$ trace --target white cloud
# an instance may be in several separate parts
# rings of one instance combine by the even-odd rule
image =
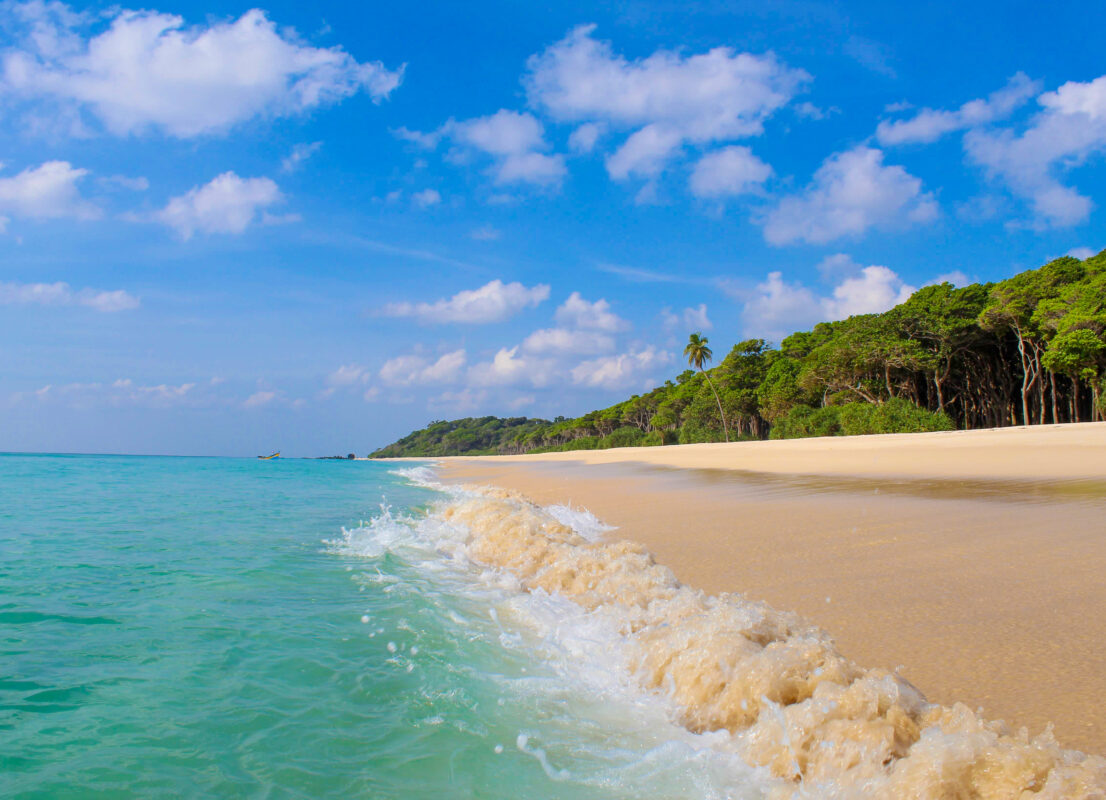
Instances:
[[[327,384],[333,387],[347,387],[367,383],[370,378],[370,373],[368,369],[358,364],[351,364],[347,365],[343,365],[328,375],[326,380]]]
[[[592,354],[610,351],[614,348],[614,341],[610,336],[593,331],[571,330],[560,328],[534,330],[522,343],[522,349],[527,352],[537,354]]]
[[[56,282],[51,284],[41,283],[0,283],[0,305],[84,306],[100,312],[108,313],[134,309],[140,305],[139,298],[123,290],[100,290],[88,288],[74,290],[66,282]]]
[[[76,168],[66,161],[48,161],[37,167],[29,167],[12,177],[0,178],[0,213],[33,219],[50,219],[59,218],[94,219],[101,215],[100,209],[81,197],[77,183],[88,174],[88,170]]]
[[[182,239],[188,239],[197,231],[212,233],[241,233],[255,220],[263,209],[280,202],[284,199],[275,182],[268,178],[241,178],[233,172],[225,172],[201,187],[196,187],[183,195],[172,198],[164,209],[154,215],[155,219],[175,229]]]
[[[72,115],[74,108],[88,112],[113,134],[132,135],[155,129],[182,138],[225,131],[252,118],[291,116],[340,101],[363,90],[377,103],[387,98],[402,80],[403,67],[390,71],[379,62],[361,63],[339,47],[317,48],[304,44],[290,29],[280,29],[259,9],[248,11],[237,20],[214,22],[206,26],[186,27],[182,17],[162,13],[114,8],[107,12],[108,29],[85,38],[83,22],[102,18],[77,16],[65,4],[33,2],[14,6],[16,19],[23,24],[23,35],[0,58],[0,90],[29,100],[47,99],[57,104],[61,113]]]
[[[163,383],[154,385],[139,384],[128,378],[109,382],[77,382],[60,385],[47,385],[31,392],[19,392],[13,399],[18,401],[26,399],[44,403],[57,403],[80,408],[103,406],[137,406],[164,408],[186,404],[195,404],[201,400],[195,396],[196,384],[191,382],[175,385]]]
[[[615,332],[629,328],[629,323],[610,311],[610,305],[604,298],[591,303],[581,297],[580,292],[573,292],[567,300],[556,310],[555,317],[559,324],[580,329]]]
[[[692,193],[699,197],[712,198],[745,194],[757,191],[772,174],[772,168],[754,155],[748,147],[740,146],[730,146],[706,154],[699,161],[693,170],[689,185]]]
[[[1040,90],[1040,83],[1019,72],[1010,78],[1006,86],[991,94],[988,98],[969,101],[955,111],[923,109],[909,119],[880,122],[877,128],[876,138],[885,146],[913,143],[930,143],[948,133],[990,123],[1006,117],[1029,100]]]
[[[511,348],[500,348],[491,361],[475,364],[468,370],[468,381],[472,386],[482,387],[515,385],[526,383],[535,386],[545,386],[553,379],[555,367],[554,362],[549,359],[535,358],[519,355],[519,346]]]
[[[1093,257],[1098,251],[1088,247],[1075,247],[1068,251],[1066,255],[1082,260]]]
[[[667,308],[662,310],[661,314],[663,327],[667,330],[673,331],[679,328],[683,328],[689,331],[706,331],[714,328],[707,314],[707,308],[705,303],[695,307],[689,307],[678,313],[674,312]]]
[[[427,208],[440,203],[442,198],[440,193],[436,190],[431,188],[427,188],[412,195],[412,201],[415,206],[421,208]]]
[[[823,109],[808,101],[804,101],[795,105],[795,111],[799,117],[816,121],[824,120],[831,115],[840,113],[840,109],[836,107],[831,107],[827,109]]]
[[[309,143],[301,143],[295,145],[289,155],[282,159],[281,166],[282,171],[287,172],[292,172],[298,169],[301,165],[304,162],[320,149],[323,143],[320,141]]]
[[[1058,174],[1079,165],[1106,148],[1106,74],[1089,82],[1068,82],[1054,91],[1042,93],[1037,99],[1041,109],[1022,133],[1016,135],[1013,129],[968,131],[964,139],[965,149],[970,159],[984,168],[989,176],[1005,183],[1012,193],[1029,201],[1035,227],[1065,227],[1085,222],[1093,205],[1090,198],[1061,182]]]
[[[787,102],[810,78],[804,71],[787,68],[771,55],[757,56],[719,47],[702,54],[685,57],[675,52],[659,50],[645,59],[630,61],[613,53],[611,45],[591,37],[596,26],[586,24],[571,31],[568,36],[530,59],[525,83],[531,104],[545,109],[556,119],[568,121],[602,120],[628,129],[661,123],[679,131],[689,140],[704,141],[761,134],[765,118]]]
[[[431,361],[419,355],[404,355],[388,360],[379,371],[380,380],[389,386],[405,386],[452,383],[459,378],[466,364],[466,353],[463,348],[440,356],[437,360]]]
[[[541,187],[554,187],[560,184],[566,172],[563,155],[548,154],[549,146],[544,137],[544,129],[540,121],[531,114],[502,109],[494,114],[458,122],[451,119],[435,132],[423,133],[402,128],[395,131],[397,136],[425,148],[432,149],[444,138],[448,138],[457,149],[452,158],[456,161],[466,161],[475,152],[492,158],[490,174],[497,185],[530,184]]]
[[[757,285],[751,295],[746,298],[743,309],[743,322],[747,334],[778,341],[796,330],[818,321],[821,315],[820,305],[813,292],[801,284],[784,282],[781,271],[773,271],[768,274],[765,281]]]
[[[529,288],[518,282],[504,283],[498,278],[477,289],[461,291],[449,299],[442,299],[432,303],[393,303],[386,306],[383,312],[386,316],[403,317],[414,317],[425,324],[463,323],[470,324],[480,324],[504,321],[529,307],[535,307],[549,297],[550,286],[542,284]]]
[[[686,142],[699,144],[759,135],[767,118],[791,99],[811,78],[803,71],[786,67],[770,54],[759,56],[722,47],[689,56],[660,49],[648,57],[631,61],[614,53],[610,43],[593,38],[594,24],[576,27],[562,40],[529,59],[525,84],[529,102],[560,122],[603,123],[619,129],[634,131],[607,163],[609,173],[618,180],[633,175],[655,176]],[[590,130],[576,144],[594,143]]]
[[[844,253],[825,258],[819,266],[824,278],[838,278],[828,297],[820,295],[800,282],[789,283],[784,280],[781,271],[773,271],[751,292],[734,292],[743,302],[743,325],[746,335],[762,337],[777,341],[798,330],[806,329],[820,321],[844,319],[853,315],[883,312],[907,300],[917,288],[907,284],[891,269],[880,265],[861,266]],[[932,283],[948,280],[954,283],[963,282],[967,280],[961,273],[950,273],[936,278]]]
[[[648,125],[630,135],[618,150],[606,160],[607,171],[612,178],[620,180],[633,176],[649,178],[658,175],[672,158],[680,149],[684,139],[679,132],[660,125]]]
[[[842,237],[859,235],[874,227],[891,227],[931,221],[938,215],[937,205],[931,194],[922,191],[922,182],[899,166],[884,166],[882,151],[864,146],[830,156],[817,170],[811,183],[802,194],[785,198],[762,219],[766,241],[776,245],[802,240],[813,243],[825,243]]]
[[[598,140],[606,132],[606,125],[602,123],[585,123],[576,128],[568,138],[569,149],[578,154],[590,153],[594,148]]]
[[[582,362],[571,370],[572,381],[578,385],[609,389],[622,389],[645,381],[650,371],[668,363],[672,360],[671,355],[650,345],[641,349],[618,355],[599,358]]]
[[[873,265],[864,267],[859,276],[847,278],[833,289],[832,297],[823,299],[821,303],[825,320],[841,320],[853,315],[883,312],[907,300],[917,288],[905,284],[895,272],[886,267]]]
[[[242,404],[243,408],[250,409],[263,407],[272,403],[278,396],[275,391],[267,390],[259,390],[245,399]]]

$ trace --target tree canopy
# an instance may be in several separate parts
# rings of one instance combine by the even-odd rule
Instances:
[[[1106,416],[1106,259],[1105,251],[1083,261],[1067,256],[1000,282],[956,287],[948,283],[923,287],[901,304],[881,314],[858,315],[791,334],[776,347],[756,338],[736,344],[716,367],[705,368],[714,356],[702,334],[691,334],[685,353],[694,370],[687,370],[649,392],[573,419],[542,420],[483,418],[436,423],[372,454],[376,456],[511,453],[718,441],[728,436],[726,420],[740,439],[960,429],[1100,420]]]

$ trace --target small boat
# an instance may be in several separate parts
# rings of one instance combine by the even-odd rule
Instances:
[[[280,458],[280,451],[279,451],[267,456],[258,456],[257,458],[261,460],[271,460],[275,459]]]

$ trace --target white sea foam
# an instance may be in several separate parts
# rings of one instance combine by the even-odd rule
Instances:
[[[487,488],[452,489],[434,512],[416,519],[396,519],[387,508],[362,528],[345,532],[339,550],[375,558],[386,552],[398,554],[489,608],[502,648],[533,651],[563,679],[564,704],[591,697],[590,714],[611,716],[610,725],[654,731],[651,746],[622,770],[637,771],[686,769],[685,780],[701,798],[752,796],[854,798],[1103,798],[1106,794],[1106,760],[1059,748],[1049,731],[1034,738],[982,719],[963,705],[943,707],[928,703],[918,690],[892,672],[862,668],[840,655],[828,635],[796,616],[734,595],[711,597],[681,584],[638,545],[605,539],[599,520],[575,509],[542,508],[513,493]],[[585,782],[603,779],[553,762],[531,732],[521,731],[518,749],[538,759],[551,778]],[[421,468],[408,478],[434,486],[434,473]],[[532,684],[548,696],[547,682]],[[592,737],[591,747],[600,748],[601,737]],[[513,687],[526,692],[524,679]]]
[[[533,706],[540,718],[554,710],[558,725],[551,734],[548,725],[518,731],[526,745],[516,749],[536,759],[550,778],[584,786],[622,787],[636,795],[643,786],[656,798],[684,798],[689,789],[700,798],[762,798],[773,781],[766,772],[744,763],[728,733],[694,732],[679,722],[678,710],[664,694],[641,692],[626,663],[622,622],[616,615],[585,609],[561,593],[527,589],[512,571],[472,559],[472,532],[448,521],[439,512],[407,518],[382,505],[378,515],[327,544],[333,553],[367,559],[368,565],[360,579],[388,589],[403,588],[399,578],[381,572],[377,564],[387,555],[396,556],[430,579],[441,596],[442,617],[466,638],[480,637],[486,629],[502,649],[535,660],[540,668],[513,678],[501,677],[504,695],[515,698],[506,706]],[[594,535],[607,528],[589,515],[565,509]],[[478,492],[456,490],[447,503],[468,502],[480,496]],[[424,486],[434,478],[424,472],[413,475]],[[411,663],[397,661],[395,666],[406,669]]]

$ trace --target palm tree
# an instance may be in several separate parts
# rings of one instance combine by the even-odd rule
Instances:
[[[703,375],[715,396],[721,418],[725,440],[728,444],[728,429],[719,396],[709,376],[705,371],[703,366],[705,362],[709,363],[712,359],[713,354],[708,345],[708,339],[699,333],[691,333],[683,353],[688,357],[688,364],[699,370]]]

